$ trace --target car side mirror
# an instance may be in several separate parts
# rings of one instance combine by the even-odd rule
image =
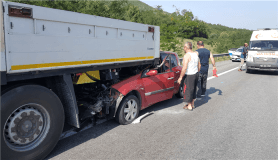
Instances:
[[[150,70],[150,71],[146,73],[146,75],[151,76],[157,75],[158,74],[157,70]]]

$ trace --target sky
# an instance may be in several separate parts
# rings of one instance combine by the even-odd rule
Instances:
[[[202,1],[196,0],[198,1],[181,0],[177,1],[161,0],[139,0],[145,3],[152,7],[156,7],[158,5],[162,6],[162,9],[167,12],[172,13],[176,11],[176,8],[181,10],[185,9],[191,11],[195,17],[197,16],[199,20],[202,20],[208,23],[215,24],[221,24],[221,25],[233,28],[242,29],[256,30],[259,28],[278,28],[278,0],[274,1],[241,1],[237,0],[231,1],[221,1],[217,0],[211,1]],[[173,5],[177,7],[173,7]]]

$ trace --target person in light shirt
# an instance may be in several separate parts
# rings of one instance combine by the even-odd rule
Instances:
[[[184,86],[186,86],[186,90],[184,92],[184,98],[185,106],[182,108],[192,111],[194,107],[194,101],[196,98],[196,89],[198,78],[198,73],[200,70],[201,66],[200,61],[198,56],[198,52],[195,51],[194,53],[192,50],[192,43],[190,42],[186,42],[184,46],[184,50],[186,54],[184,55],[183,62],[183,67],[180,76],[178,80],[178,82],[180,85],[184,75],[185,77],[186,75],[184,82]]]

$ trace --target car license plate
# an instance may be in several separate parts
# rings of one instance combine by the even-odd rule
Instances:
[[[236,59],[239,60],[241,59]]]
[[[271,67],[271,65],[260,65],[260,67]]]

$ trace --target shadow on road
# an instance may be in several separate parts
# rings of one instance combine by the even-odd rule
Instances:
[[[83,131],[76,134],[63,139],[59,141],[55,147],[52,151],[45,159],[49,159],[54,158],[54,157],[75,147],[81,145],[87,141],[92,140],[90,139],[95,139],[107,132],[119,126],[119,125],[114,119],[107,121],[99,125],[97,125],[93,127]]]
[[[276,71],[262,71],[252,70],[254,71],[250,71],[252,72],[248,74],[260,75],[263,75],[276,76],[278,75],[278,72]],[[246,71],[245,68],[244,71]]]
[[[81,145],[87,141],[94,139],[95,139],[119,126],[121,126],[113,119],[112,119],[105,122],[88,129],[66,138],[59,141],[53,150],[46,158],[46,159],[50,159],[77,146]],[[159,102],[147,108],[140,111],[139,116],[140,116],[148,112],[157,111],[173,107],[177,105],[183,104],[183,99],[177,98],[174,95],[173,98],[165,101]],[[222,91],[213,87],[209,88],[211,89],[207,89],[207,95],[200,100],[195,101],[195,107],[199,107],[204,104],[208,102],[211,98],[208,96],[218,91],[218,95],[222,95]],[[183,105],[181,105],[180,108],[182,110]]]
[[[174,96],[173,95],[172,99],[167,100],[159,102],[145,109],[140,111],[139,116],[145,114],[145,113],[154,111],[154,112],[168,108],[172,107],[176,105],[182,104],[183,103],[183,99],[177,98]],[[181,108],[182,110],[182,107]]]
[[[45,159],[49,159],[54,158],[54,157],[75,147],[81,145],[87,141],[94,139],[95,139],[119,126],[121,126],[113,119],[112,119],[105,122],[83,131],[76,134],[60,140],[52,151]],[[140,111],[139,113],[139,117],[144,114],[148,112],[155,111],[157,111],[175,106],[180,104],[183,103],[183,99],[176,98],[174,95],[173,98],[165,101],[159,102],[147,108]],[[128,124],[131,125],[133,124]]]
[[[195,108],[200,107],[204,104],[207,103],[208,103],[208,102],[211,98],[209,95],[213,94],[217,92],[218,92],[218,95],[222,95],[222,91],[219,89],[214,88],[216,87],[209,87],[211,88],[206,90],[206,95],[204,98],[203,96],[201,100],[196,100],[194,104],[195,106]]]

